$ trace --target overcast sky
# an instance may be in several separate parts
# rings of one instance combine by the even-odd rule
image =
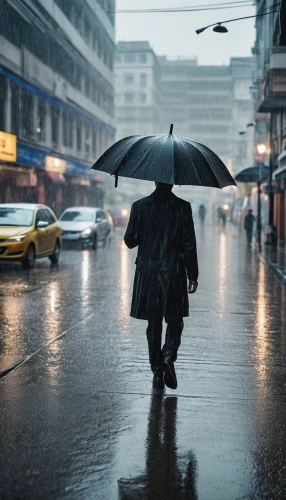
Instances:
[[[254,19],[244,20],[228,24],[229,33],[225,34],[214,33],[211,28],[197,36],[195,30],[199,28],[216,22],[255,14],[254,6],[245,6],[243,7],[219,10],[183,13],[168,13],[128,14],[117,14],[117,21],[116,30],[117,40],[148,40],[157,54],[165,54],[169,56],[197,56],[200,64],[228,64],[230,57],[245,56],[250,56],[255,37]],[[132,9],[195,6],[202,6],[216,3],[233,2],[233,0],[117,0],[117,9]]]

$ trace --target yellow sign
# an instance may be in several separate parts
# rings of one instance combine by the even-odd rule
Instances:
[[[64,174],[66,171],[66,161],[60,159],[52,156],[46,156],[45,168],[46,170],[47,171],[62,174]]]
[[[16,137],[16,136],[11,134],[0,131],[0,160],[8,162],[16,162],[17,158]]]

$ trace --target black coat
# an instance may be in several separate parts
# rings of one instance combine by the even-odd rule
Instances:
[[[198,269],[195,234],[191,207],[188,202],[176,197],[172,192],[160,186],[151,195],[136,202],[132,205],[130,218],[124,238],[125,243],[130,249],[138,246],[131,310],[130,316],[140,319],[165,318],[166,322],[172,319],[189,316],[189,309],[187,289],[187,277],[192,280],[198,280]]]

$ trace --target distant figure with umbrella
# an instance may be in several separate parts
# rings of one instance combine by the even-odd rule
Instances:
[[[219,157],[207,147],[199,143],[173,135],[172,124],[168,135],[143,136],[133,136],[122,139],[108,149],[91,168],[115,175],[115,187],[118,185],[118,176],[154,181],[157,187],[151,195],[136,202],[132,205],[129,222],[124,238],[126,244],[130,249],[138,246],[131,310],[131,316],[148,321],[147,336],[151,368],[154,374],[153,387],[163,390],[164,384],[173,389],[177,388],[177,380],[174,366],[184,325],[183,318],[189,315],[188,293],[194,293],[198,285],[198,266],[195,233],[191,205],[187,202],[175,196],[172,192],[173,185],[195,185],[222,188],[236,183]],[[167,325],[164,347],[160,348],[163,325],[164,318]]]
[[[253,216],[252,209],[249,209],[244,221],[244,228],[246,232],[247,242],[250,245],[252,241],[253,233],[253,228],[255,220],[255,217]]]

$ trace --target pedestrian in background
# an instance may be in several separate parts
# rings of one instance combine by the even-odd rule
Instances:
[[[244,228],[246,232],[247,242],[250,245],[252,241],[253,233],[253,229],[255,218],[253,215],[252,210],[253,209],[249,209],[244,221]]]
[[[184,325],[183,318],[189,315],[188,293],[194,293],[198,285],[198,269],[195,233],[191,207],[189,203],[175,196],[172,192],[172,185],[156,183],[156,189],[151,195],[136,202],[132,205],[130,217],[124,239],[127,246],[131,249],[138,246],[131,310],[130,316],[148,321],[147,336],[149,351],[149,359],[154,376],[153,383],[153,388],[164,389],[164,384],[173,389],[178,386],[174,364],[180,344]],[[163,318],[167,324],[165,342],[162,349],[161,344],[163,325]]]

